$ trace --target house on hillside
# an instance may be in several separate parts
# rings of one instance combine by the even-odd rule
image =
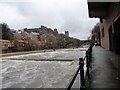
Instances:
[[[6,40],[0,39],[0,48],[1,50],[5,50],[13,46],[13,44],[10,40]]]

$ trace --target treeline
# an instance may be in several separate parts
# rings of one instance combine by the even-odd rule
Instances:
[[[12,43],[11,47],[8,47],[7,51],[11,52],[24,51],[40,50],[47,49],[52,49],[56,50],[54,49],[65,48],[72,48],[79,47],[85,43],[87,42],[85,41],[81,41],[78,39],[67,36],[64,34],[59,34],[58,32],[54,32],[54,30],[45,28],[46,29],[41,30],[41,33],[37,33],[39,34],[37,36],[32,33],[33,32],[28,32],[27,33],[26,28],[22,31],[19,32],[19,33],[15,31],[10,29],[8,25],[5,23],[4,23],[0,24],[3,27],[0,29],[2,33],[1,34],[2,38],[1,36],[0,39],[6,40],[10,40]],[[87,43],[89,43],[88,40]]]
[[[0,39],[9,40],[13,40],[13,37],[12,32],[8,25],[5,23],[1,23],[3,24],[0,24],[1,27],[0,32],[1,36],[0,34]]]

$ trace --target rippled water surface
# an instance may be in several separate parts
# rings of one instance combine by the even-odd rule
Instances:
[[[2,77],[0,77],[0,80],[2,80],[2,88],[64,88],[66,87],[68,83],[78,66],[78,60],[79,58],[84,56],[85,52],[84,50],[82,51],[83,50],[79,48],[77,49],[69,49],[54,51],[52,52],[38,53],[26,55],[11,56],[3,58],[3,60],[1,60],[2,66],[1,70],[2,74]],[[75,59],[72,61],[34,61],[34,59]],[[8,60],[7,58],[16,58],[16,60]],[[32,61],[28,60],[26,59],[33,59]],[[17,60],[17,58],[20,59],[22,60],[19,60]],[[24,59],[23,61],[22,59]]]

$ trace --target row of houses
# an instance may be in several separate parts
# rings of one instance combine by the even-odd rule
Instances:
[[[89,17],[92,18],[99,18],[100,22],[95,26],[97,27],[93,29],[96,29],[97,32],[95,32],[97,33],[93,32],[92,36],[93,34],[92,38],[96,39],[97,42],[100,43],[101,46],[106,49],[114,52],[118,54],[120,54],[120,1],[118,2],[91,2],[91,0],[88,0],[88,5]]]
[[[24,44],[31,43],[38,44],[39,45],[44,44],[44,41],[40,38],[39,37],[38,33],[33,32],[29,33],[23,30],[17,30],[13,32],[12,33],[13,40],[6,40],[0,39],[0,49],[2,50],[6,50],[10,48],[15,46],[16,45],[19,47],[23,47],[26,45]],[[2,37],[2,32],[1,35]],[[1,29],[0,31],[2,31]]]

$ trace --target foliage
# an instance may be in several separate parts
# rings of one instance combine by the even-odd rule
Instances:
[[[89,90],[91,87],[91,79],[86,78],[85,82],[86,90]]]
[[[12,32],[9,27],[6,23],[1,24],[2,26],[2,35],[1,39],[10,40],[12,40],[13,39]]]
[[[14,43],[14,47],[11,49],[14,51],[29,51],[36,50],[51,49],[63,48],[78,47],[82,45],[82,42],[78,39],[69,37],[63,34],[59,34],[58,32],[54,32],[52,29],[42,28],[45,30],[42,30],[39,34],[39,36],[37,36],[32,33],[24,31],[17,32],[16,31],[13,35],[12,32],[9,27],[6,23],[3,23],[2,26],[2,39],[13,40]],[[24,43],[24,46],[20,44],[23,43]],[[42,40],[44,42],[39,42]],[[27,30],[27,28],[23,29],[26,30]],[[21,41],[23,42],[18,42]]]

